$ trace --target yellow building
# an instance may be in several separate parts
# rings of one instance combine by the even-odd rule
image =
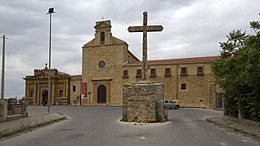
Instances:
[[[123,99],[123,84],[133,83],[142,80],[142,62],[128,50],[128,44],[124,41],[117,38],[112,35],[111,30],[111,21],[108,20],[96,22],[94,38],[85,44],[82,48],[82,77],[80,76],[74,77],[69,75],[55,79],[58,80],[53,82],[52,89],[52,103],[56,104],[66,99],[66,104],[78,104],[80,100],[82,105],[90,105],[121,106]],[[156,83],[163,83],[164,87],[164,99],[178,99],[181,106],[188,107],[221,107],[222,105],[221,91],[214,83],[214,77],[211,70],[211,63],[219,58],[216,56],[211,56],[207,57],[204,57],[177,59],[159,60],[154,60],[148,61],[148,81]],[[33,103],[41,104],[44,95],[43,92],[48,88],[44,87],[39,89],[39,84],[30,84],[32,81],[28,75],[26,78],[26,98],[34,99]],[[58,95],[61,90],[64,92],[61,99]],[[46,83],[46,78],[40,82]],[[34,82],[39,82],[36,78]],[[58,85],[55,84],[57,81]]]
[[[56,69],[51,69],[51,79],[50,86],[51,84],[50,95],[51,99],[50,101],[51,105],[62,105],[75,104],[79,104],[80,100],[81,86],[81,75],[71,76],[68,74],[61,72],[60,72]],[[25,95],[26,99],[29,104],[40,105],[46,105],[48,101],[48,71],[49,71],[47,67],[43,68],[45,69],[35,69],[34,71],[34,75],[24,77],[25,83],[25,88],[26,86]]]
[[[128,44],[125,42],[117,38],[112,36],[111,29],[111,22],[109,21],[104,21],[96,22],[95,31],[95,38],[83,46],[82,77],[82,82],[86,85],[88,94],[86,95],[88,102],[84,102],[84,104],[105,105],[122,105],[123,85],[135,82],[142,80],[142,62],[133,55],[128,49]],[[218,101],[216,99],[217,94],[216,91],[216,87],[214,84],[214,78],[211,71],[211,63],[219,57],[216,56],[212,56],[208,57],[189,58],[181,59],[159,60],[148,61],[149,69],[148,73],[149,75],[148,79],[150,82],[163,83],[164,87],[164,97],[167,99],[178,99],[181,105],[181,106],[192,107],[216,107]]]

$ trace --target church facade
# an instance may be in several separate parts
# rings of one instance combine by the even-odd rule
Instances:
[[[124,41],[117,38],[112,35],[111,30],[112,26],[110,20],[96,22],[94,38],[85,44],[82,48],[82,76],[77,76],[73,81],[73,76],[68,76],[69,80],[66,77],[57,79],[59,84],[62,84],[63,90],[60,85],[53,85],[53,95],[52,103],[57,104],[58,95],[61,90],[67,93],[64,93],[64,99],[67,99],[67,104],[77,104],[79,100],[81,105],[110,106],[122,106],[123,98],[123,84],[129,84],[143,80],[142,79],[142,62],[128,50],[128,44]],[[148,61],[148,81],[155,83],[163,83],[164,87],[164,98],[173,100],[178,99],[182,107],[211,107],[213,108],[222,106],[222,92],[214,82],[214,77],[211,70],[211,66],[212,62],[218,59],[218,56],[210,56],[208,57],[187,58],[179,59],[157,60],[152,60]],[[31,81],[26,76],[26,97],[31,94],[31,89],[35,89],[39,90],[36,85],[27,85],[27,83]],[[43,94],[43,88],[40,91],[31,95],[32,96],[36,96],[38,94]],[[37,101],[33,100],[33,102],[39,104],[42,98],[37,99]],[[78,88],[74,93],[72,88]],[[54,89],[56,86],[59,89]],[[36,99],[35,97],[31,97],[31,98]]]
[[[79,103],[81,95],[81,75],[76,75],[72,76],[66,73],[60,72],[56,69],[51,69],[50,73],[51,78],[50,83],[50,104],[53,105],[60,105],[77,104]],[[24,78],[25,82],[25,98],[28,104],[39,105],[46,105],[48,101],[48,75],[49,68],[48,70],[47,65],[44,69],[35,69],[33,75],[27,76]]]

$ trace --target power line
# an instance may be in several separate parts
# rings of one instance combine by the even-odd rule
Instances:
[[[9,40],[22,43],[25,44],[34,45],[35,46],[39,46],[46,47],[46,48],[49,46],[41,44],[33,42],[21,40],[16,39],[12,39],[8,38],[8,40]],[[63,49],[58,47],[53,47],[53,48],[58,49]],[[0,35],[1,35],[1,34],[0,33]],[[6,39],[7,39],[7,38],[6,37]],[[47,43],[46,42],[46,44],[47,44]]]
[[[46,47],[47,48],[48,47],[46,42],[46,45],[38,43],[27,41],[16,39],[11,38],[10,40],[10,37],[8,37],[8,41],[9,40],[21,43],[26,44],[37,46]],[[61,50],[62,49],[63,51],[64,48],[55,47],[55,46],[52,48]],[[1,33],[0,35],[1,37]]]
[[[47,45],[40,44],[33,42],[26,41],[14,39],[10,39],[9,37],[9,40],[14,41],[20,42],[26,44],[33,44],[34,45],[47,47]]]
[[[9,36],[8,40],[14,41],[26,44],[30,44],[34,45],[47,47],[47,45],[45,45],[33,42],[21,40],[16,39],[12,39],[11,37],[11,40]],[[3,36],[1,33],[0,36]],[[6,39],[7,39],[7,38],[6,37]],[[46,42],[46,44],[47,44],[47,43]]]

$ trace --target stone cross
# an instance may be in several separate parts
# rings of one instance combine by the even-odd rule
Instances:
[[[128,29],[129,32],[143,32],[143,54],[142,58],[143,64],[142,68],[143,70],[143,80],[147,80],[148,65],[147,64],[147,32],[162,31],[163,29],[162,25],[152,25],[148,26],[147,24],[147,20],[148,14],[145,10],[145,12],[143,12],[143,26],[129,26]]]

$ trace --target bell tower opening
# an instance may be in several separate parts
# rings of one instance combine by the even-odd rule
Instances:
[[[101,32],[100,35],[100,44],[104,44],[105,40],[105,32]]]

